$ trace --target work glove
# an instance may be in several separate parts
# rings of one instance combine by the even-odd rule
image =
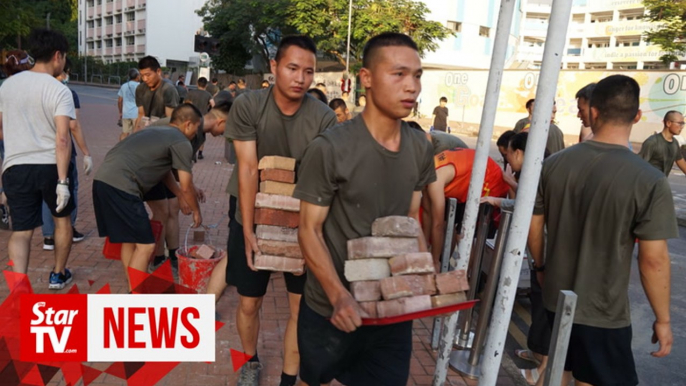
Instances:
[[[57,198],[56,205],[57,205],[56,212],[59,213],[66,207],[70,198],[69,185],[57,184],[56,191]]]
[[[90,156],[84,156],[83,160],[84,168],[84,172],[88,175],[90,174],[93,168],[93,164],[92,157]]]

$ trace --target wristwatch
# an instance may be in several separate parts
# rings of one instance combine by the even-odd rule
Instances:
[[[544,264],[539,267],[537,266],[535,262],[533,262],[532,265],[532,269],[536,272],[544,272],[545,270],[545,264]]]
[[[59,185],[69,185],[69,178],[64,179],[66,180],[58,180],[57,183]]]

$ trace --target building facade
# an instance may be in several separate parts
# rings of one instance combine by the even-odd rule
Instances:
[[[660,47],[646,42],[644,34],[654,28],[656,24],[644,21],[645,8],[641,0],[574,0],[564,56],[562,60],[563,69],[598,70],[612,69],[617,70],[650,70],[669,69],[658,58],[664,54]],[[551,9],[552,0],[525,0],[525,6],[517,60],[528,68],[540,68]]]
[[[202,27],[202,19],[194,12],[204,4],[204,0],[79,0],[79,54],[97,57],[108,63],[128,61],[136,61],[147,55],[156,56],[163,66],[171,67],[186,64],[199,54],[193,52],[195,35]]]

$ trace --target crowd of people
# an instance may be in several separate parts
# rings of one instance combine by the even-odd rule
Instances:
[[[234,146],[236,161],[227,189],[229,204],[227,255],[211,277],[208,292],[219,298],[228,284],[237,288],[236,326],[243,351],[252,358],[240,370],[238,385],[257,385],[262,367],[257,349],[261,307],[272,272],[256,269],[252,261],[259,251],[253,219],[259,182],[258,163],[265,156],[293,157],[299,166],[294,197],[300,200],[299,244],[308,270],[303,276],[284,272],[290,315],[283,337],[282,386],[324,384],[336,379],[347,385],[406,385],[412,348],[412,321],[383,326],[362,326],[366,314],[352,296],[343,274],[348,240],[370,235],[373,220],[392,215],[413,217],[422,224],[419,249],[432,252],[437,266],[445,235],[445,199],[454,198],[464,205],[476,152],[448,130],[447,98],[442,98],[433,115],[433,130],[427,132],[415,122],[404,121],[415,108],[421,89],[422,66],[417,45],[407,34],[385,33],[372,37],[364,47],[359,79],[365,92],[352,107],[347,94],[327,102],[324,84],[313,86],[318,47],[306,36],[284,36],[269,66],[275,82],[263,82],[259,90],[249,90],[243,78],[222,89],[216,79],[197,78],[197,88],[189,88],[183,75],[173,82],[153,56],[142,58],[117,93],[121,137],[94,174],[92,197],[99,235],[122,245],[121,256],[124,271],[154,269],[168,259],[175,265],[179,239],[179,214],[192,215],[194,228],[204,224],[200,206],[206,195],[193,179],[193,164],[202,160],[206,134],[225,137]],[[523,374],[530,384],[542,384],[558,292],[571,289],[579,295],[565,371],[565,386],[573,377],[579,385],[637,385],[631,345],[628,291],[631,258],[636,242],[642,282],[655,316],[653,341],[660,346],[654,357],[668,356],[673,341],[670,322],[670,261],[666,240],[678,236],[671,191],[666,178],[675,163],[686,173],[686,165],[676,138],[684,127],[684,115],[672,110],[665,115],[663,130],[645,141],[638,156],[627,147],[632,126],[641,118],[638,83],[629,77],[615,74],[583,88],[576,94],[581,125],[580,143],[565,149],[564,136],[551,117],[545,159],[527,243],[532,272],[532,322],[527,349],[515,353],[539,366]],[[79,120],[79,96],[64,85],[69,73],[67,40],[57,32],[38,29],[31,34],[31,52],[9,52],[4,69],[11,75],[0,87],[0,134],[4,144],[2,186],[10,212],[12,232],[8,248],[15,272],[27,273],[33,231],[42,224],[45,249],[54,249],[55,262],[49,278],[49,289],[63,289],[73,278],[67,264],[72,243],[84,238],[74,227],[78,181],[76,147],[81,150],[86,175],[94,168]],[[529,114],[496,141],[506,167],[489,158],[481,200],[504,209],[513,209],[535,103],[534,98],[525,104]],[[156,242],[150,219],[163,225],[162,235]]]

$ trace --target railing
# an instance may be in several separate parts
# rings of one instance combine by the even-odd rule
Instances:
[[[115,27],[115,33],[117,34],[121,34],[122,32],[122,24],[120,23],[121,24],[116,24]]]
[[[136,50],[137,54],[138,53],[144,54],[145,52],[146,47],[145,44],[139,44],[141,45],[137,45]]]
[[[134,0],[127,0],[127,8],[131,8],[135,7],[136,1]]]
[[[87,38],[93,38],[94,36],[94,28],[87,28]]]
[[[144,18],[143,20],[139,20],[135,23],[137,23],[137,29],[140,30],[145,30],[146,26],[146,21]]]
[[[122,52],[122,48],[120,45],[119,47],[115,47],[114,52],[115,55],[120,55]]]
[[[111,36],[113,33],[113,26],[111,25],[109,25],[105,27],[105,33],[106,35]]]
[[[90,19],[94,17],[95,12],[95,8],[93,7],[89,7],[88,10],[88,18]]]
[[[135,53],[135,49],[136,47],[132,45],[126,47],[126,52],[127,54],[131,54]]]
[[[112,14],[113,12],[114,4],[110,2],[106,4],[106,13],[108,14]]]
[[[105,50],[105,55],[112,55],[113,53],[113,48],[111,47],[107,47]]]
[[[124,31],[130,32],[128,31],[134,32],[135,28],[135,21],[127,21],[126,24],[126,30]]]
[[[95,37],[97,38],[101,38],[102,36],[102,27],[96,27],[95,30]]]
[[[115,11],[118,12],[122,11],[123,5],[123,1],[121,0],[115,0]]]

